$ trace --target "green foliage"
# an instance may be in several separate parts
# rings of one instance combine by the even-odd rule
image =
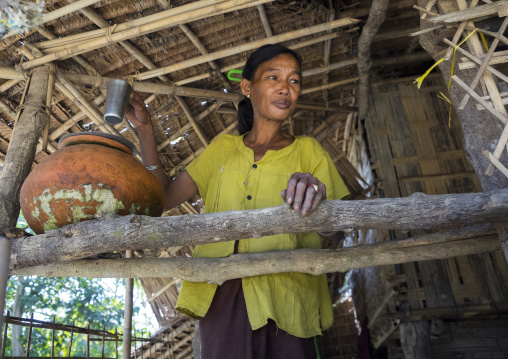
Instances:
[[[8,285],[8,298],[6,308],[12,312],[15,298],[16,285],[24,286],[24,295],[18,298],[18,305],[23,306],[24,317],[28,317],[30,312],[35,312],[35,319],[50,321],[54,315],[57,323],[73,324],[80,327],[85,327],[89,324],[91,329],[102,329],[104,325],[108,331],[114,332],[114,328],[120,328],[123,323],[124,293],[123,279],[113,279],[107,280],[80,278],[53,278],[32,276],[21,278],[11,278]],[[48,356],[51,352],[51,330],[45,329],[33,329],[30,356]],[[55,331],[55,339],[57,356],[67,356],[70,333],[59,331]],[[76,334],[73,340],[72,356],[86,356],[86,335]],[[100,356],[101,348],[100,342],[93,342],[90,349],[91,356]],[[24,346],[27,340],[28,330],[24,327],[20,341]],[[108,343],[105,353],[114,356],[114,344]],[[134,311],[139,313],[139,307],[135,306]],[[9,334],[8,354],[11,345]]]
[[[16,226],[17,228],[21,228],[25,230],[25,231],[34,235],[36,235],[35,234],[31,228],[29,227],[27,222],[22,212],[20,211]]]
[[[51,322],[54,316],[56,322],[83,327],[90,325],[91,329],[103,330],[103,325],[107,331],[114,333],[115,328],[122,332],[124,309],[124,300],[125,288],[123,279],[56,278],[32,276],[28,277],[18,277],[14,276],[9,279],[7,290],[6,310],[13,312],[15,306],[21,308],[23,318],[29,318],[32,311],[35,319]],[[51,342],[52,330],[34,328],[32,333],[31,342],[30,356],[46,357],[51,355]],[[70,332],[55,331],[55,356],[67,356],[70,339]],[[86,357],[86,335],[80,334],[74,334],[71,355]],[[101,357],[102,341],[92,341],[90,347],[90,357]],[[105,357],[115,357],[115,342],[106,342],[105,349]],[[12,355],[12,325],[10,325],[7,337],[6,356]],[[22,328],[19,341],[25,351],[28,335],[28,328]],[[31,231],[21,213],[16,227]],[[134,301],[134,317],[140,312],[140,305]],[[21,295],[16,296],[16,292],[19,287]],[[140,294],[138,282],[138,295]]]

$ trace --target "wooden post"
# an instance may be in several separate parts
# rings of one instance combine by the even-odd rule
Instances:
[[[119,356],[118,351],[118,331],[116,327],[115,329],[115,334],[116,338],[115,343],[115,358],[118,359]]]
[[[101,358],[104,358],[105,350],[105,327],[103,324],[103,332],[102,339],[102,343]]]
[[[73,341],[74,327],[72,330],[71,328],[70,338],[68,353],[67,357],[71,358],[71,353]],[[75,322],[73,320],[73,328]]]
[[[51,359],[55,358],[54,357],[54,352],[55,330],[54,324],[53,326],[52,326],[51,343]],[[54,323],[55,325],[55,315],[53,315],[53,321],[52,319],[53,325]]]
[[[14,129],[6,156],[3,170],[0,176],[0,234],[1,236],[6,228],[15,227],[20,210],[19,199],[19,193],[21,186],[31,169],[33,162],[37,145],[46,121],[46,114],[44,110],[48,87],[49,65],[34,69],[31,79],[30,85],[25,100],[23,111]]]
[[[6,294],[7,284],[9,276],[9,266],[11,249],[11,244],[9,239],[0,235],[0,344],[2,341],[2,335],[1,330],[3,323],[3,315],[5,307]]]
[[[359,117],[361,121],[367,116],[369,92],[370,87],[369,80],[369,73],[371,65],[371,44],[374,36],[384,21],[386,16],[389,0],[380,0],[378,1],[373,1],[369,12],[369,16],[367,22],[363,28],[362,33],[358,41],[358,71],[360,80],[359,91]]]
[[[89,330],[90,328],[90,324],[87,325],[86,343],[86,358],[89,359],[90,357],[90,334]]]
[[[122,352],[122,359],[130,359],[131,345],[132,318],[133,308],[133,278],[126,278],[125,285],[125,298],[124,321],[123,341]],[[132,250],[127,250],[125,258],[132,258],[133,252]]]
[[[0,176],[0,260],[1,264],[0,271],[0,323],[1,325],[5,301],[5,293],[8,275],[4,268],[9,262],[7,256],[10,251],[10,241],[3,236],[5,229],[15,226],[20,211],[19,194],[21,186],[31,169],[34,160],[36,148],[47,118],[44,108],[48,88],[49,66],[45,66],[34,70],[24,103],[24,109],[16,124],[4,162],[3,170]]]
[[[5,323],[5,327],[3,333],[3,338],[0,337],[2,345],[1,344],[0,353],[0,358],[3,359],[5,358],[6,345],[7,341],[8,324],[7,320]],[[7,311],[6,318],[8,319],[10,314],[10,313],[11,312]],[[2,311],[1,316],[3,319],[3,313]],[[1,326],[0,329],[1,331]]]
[[[26,357],[29,357],[30,355],[31,338],[33,329],[33,318],[34,314],[33,312],[31,313],[29,330],[28,334],[26,352]]]
[[[401,323],[399,328],[401,339],[401,343],[406,359],[428,359],[432,358],[430,339],[430,321],[419,321],[417,322]]]

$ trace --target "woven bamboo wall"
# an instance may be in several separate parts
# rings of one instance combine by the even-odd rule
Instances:
[[[319,338],[319,344],[322,356],[322,358],[331,359],[349,359],[357,357],[357,352],[358,330],[355,320],[354,305],[352,300],[345,300],[335,306],[333,310],[334,316],[334,325],[325,332],[323,336]]]
[[[401,353],[398,326],[402,322],[442,318],[443,322],[434,321],[435,325],[443,324],[441,330],[435,332],[431,340],[435,357],[475,357],[504,357],[506,350],[500,340],[508,335],[508,323],[506,319],[508,296],[508,266],[502,252],[489,253],[441,260],[416,262],[393,266],[378,267],[355,271],[353,275],[354,288],[353,295],[360,323],[366,316],[370,320],[378,314],[370,329],[372,343],[378,345],[385,341],[392,357],[399,357]],[[453,112],[449,128],[449,106],[435,95],[446,88],[439,77],[433,77],[419,90],[411,82],[394,81],[373,86],[370,112],[365,124],[373,166],[380,182],[380,195],[386,197],[405,197],[417,192],[433,194],[476,192],[481,190],[472,168],[464,156],[460,123]],[[422,233],[414,231],[407,233],[370,231],[359,235],[358,241],[370,243],[414,236]],[[485,336],[472,334],[481,330],[489,333],[489,340],[485,340]],[[476,320],[475,324],[468,322],[472,318]]]

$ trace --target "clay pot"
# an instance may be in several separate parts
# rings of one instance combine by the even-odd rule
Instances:
[[[133,144],[121,137],[95,132],[88,133],[74,133],[66,136],[59,142],[59,150],[39,163],[29,175],[21,188],[20,199],[22,212],[30,227],[38,234],[73,223],[95,218],[98,213],[115,213],[120,215],[137,214],[160,216],[164,206],[164,192],[156,177],[141,164],[133,155],[136,150]]]

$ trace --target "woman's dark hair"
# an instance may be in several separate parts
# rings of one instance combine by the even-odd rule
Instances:
[[[261,47],[250,55],[246,63],[241,77],[250,81],[252,80],[257,69],[261,64],[274,58],[281,54],[285,54],[286,53],[292,55],[298,62],[301,73],[302,61],[300,55],[293,50],[277,44],[269,44]],[[250,99],[245,98],[239,103],[238,112],[238,130],[240,134],[244,134],[252,130],[254,117],[253,108]]]

